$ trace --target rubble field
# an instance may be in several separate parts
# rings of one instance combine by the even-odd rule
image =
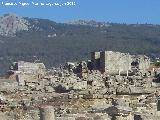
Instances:
[[[43,63],[34,63],[22,61],[14,62],[7,72],[6,76],[0,79],[0,119],[3,120],[160,120],[160,68],[154,66],[151,61],[150,58],[144,55],[131,55],[128,53],[124,53],[109,51],[102,51],[100,52],[92,52],[90,60],[77,62],[67,62],[64,66],[56,67],[58,68],[47,69]]]

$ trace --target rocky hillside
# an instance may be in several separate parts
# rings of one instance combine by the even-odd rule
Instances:
[[[5,15],[0,17],[0,35],[5,36],[14,36],[16,33],[17,32],[25,30],[27,31],[29,29],[28,26],[29,24],[27,20],[26,20],[22,17],[17,16],[13,14],[7,14]]]
[[[109,50],[124,52],[129,52],[132,54],[146,54],[152,56],[159,56],[160,47],[160,25],[142,24],[126,24],[104,23],[93,21],[86,21],[82,20],[68,23],[58,23],[46,19],[30,18],[17,16],[15,15],[7,14],[0,17],[0,69],[0,73],[4,73],[8,68],[9,64],[14,61],[21,60],[32,61],[39,60],[47,65],[47,67],[56,66],[63,63],[67,61],[75,61],[84,60],[90,56],[88,56],[91,51]]]
[[[93,20],[88,21],[82,20],[78,20],[76,21],[72,21],[67,23],[67,24],[76,25],[84,25],[94,27],[108,27],[111,25],[109,23],[101,22],[97,22]]]

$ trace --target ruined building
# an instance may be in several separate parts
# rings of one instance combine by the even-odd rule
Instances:
[[[26,80],[34,81],[40,79],[41,79],[45,76],[46,72],[46,69],[44,64],[42,63],[35,63],[20,61],[18,62],[14,62],[9,71],[8,72],[10,78],[18,81],[20,85],[24,85]]]
[[[100,55],[100,67],[101,71],[112,73],[118,73],[120,71],[125,71],[123,72],[130,70],[131,70],[131,55],[123,53],[117,52],[107,51],[103,51],[105,52],[101,52]]]
[[[65,66],[61,66],[57,68],[46,69],[43,63],[33,63],[20,61],[15,63],[11,66],[10,73],[14,73],[12,76],[16,78],[16,80],[0,79],[0,118],[4,120],[74,120],[159,120],[160,116],[160,68],[156,68],[152,63],[150,66],[150,59],[144,55],[131,55],[127,53],[123,53],[110,51],[103,51],[101,52],[91,52],[91,60],[76,62],[67,62]]]
[[[138,56],[133,55],[132,58],[132,64],[131,62],[132,68],[135,68],[133,67],[138,68],[136,69],[144,71],[149,68],[150,64],[150,60],[147,56],[143,55],[136,55]]]
[[[124,53],[109,51],[102,51],[100,52],[92,52],[91,55],[92,68],[95,69],[102,71],[100,72],[105,72],[113,74],[127,73],[131,72],[135,69],[141,70],[144,71],[149,68],[150,64],[150,60],[147,56],[143,55],[131,55],[128,53]]]

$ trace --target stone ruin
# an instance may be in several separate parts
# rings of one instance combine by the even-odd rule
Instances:
[[[103,73],[104,70],[104,72],[115,73],[124,72],[131,70],[131,64],[132,58],[131,60],[131,55],[123,53],[117,52],[107,51],[103,51],[105,52],[101,52],[100,55],[100,69]]]
[[[135,69],[144,71],[150,67],[150,61],[149,57],[148,57],[144,55],[136,55],[138,56],[132,55],[132,64],[131,62],[132,69]]]
[[[10,73],[8,79],[1,80],[0,89],[0,116],[6,116],[11,118],[10,120],[80,120],[140,120],[138,119],[147,120],[155,120],[160,117],[160,104],[159,100],[160,94],[160,87],[154,81],[155,78],[158,82],[159,80],[160,73],[158,69],[151,70],[150,60],[147,56],[141,55],[131,55],[127,53],[123,53],[110,51],[105,51],[101,52],[91,52],[91,60],[76,62],[68,62],[63,66],[57,67],[59,68],[46,69],[43,63],[33,63],[21,61],[14,63],[8,73]],[[154,74],[155,70],[157,74]]]
[[[135,71],[135,69],[138,70],[146,71],[150,66],[150,61],[149,57],[148,57],[144,55],[131,55],[128,53],[124,53],[109,51],[103,51],[99,52],[92,52],[91,55],[91,65],[93,66],[89,68],[100,70],[102,73],[105,72],[112,74],[128,73],[131,72]]]
[[[26,81],[31,80],[29,81],[33,81],[36,80],[41,79],[45,76],[46,72],[46,69],[44,64],[42,63],[34,63],[28,62],[21,61],[17,62],[14,62],[10,68],[9,72],[8,70],[9,77],[18,81],[19,85],[24,85]]]

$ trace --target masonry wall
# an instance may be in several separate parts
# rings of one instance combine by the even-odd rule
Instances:
[[[138,57],[139,61],[139,69],[144,71],[150,67],[150,60],[147,56],[143,55],[139,55]]]
[[[29,74],[44,74],[45,70],[45,65],[42,63],[33,63],[21,61],[19,61],[18,64],[18,71],[19,71]]]
[[[131,61],[132,63],[131,55],[126,53],[115,52],[111,51],[103,51],[105,52],[101,52],[100,55],[100,70],[103,72],[114,73],[118,73],[119,71],[123,72],[124,70],[124,72],[130,70],[131,70]]]

